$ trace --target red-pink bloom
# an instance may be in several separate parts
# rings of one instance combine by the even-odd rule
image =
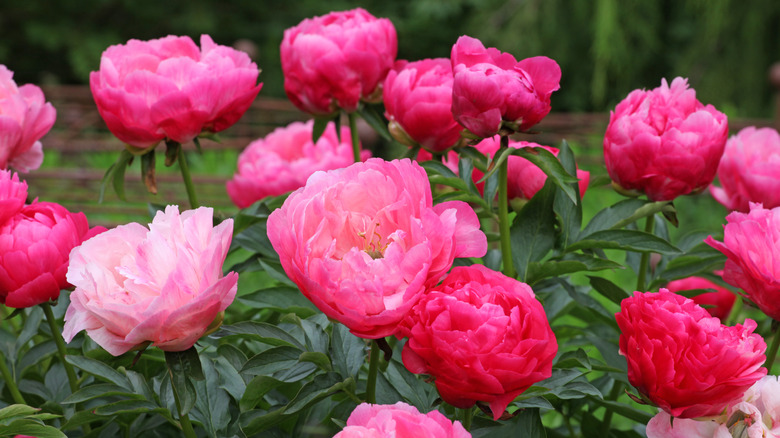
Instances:
[[[44,94],[38,86],[28,84],[18,87],[13,79],[13,74],[5,65],[0,65],[0,133],[0,170],[12,167],[18,171],[25,172],[39,168],[43,160],[43,153],[42,146],[39,140],[52,128],[56,118],[56,111],[51,103],[45,102]]]
[[[692,299],[695,303],[701,306],[712,306],[705,309],[713,316],[725,321],[731,310],[736,299],[736,294],[728,289],[717,284],[703,277],[688,277],[688,278],[676,280],[669,282],[666,287],[670,292],[679,292],[688,290],[703,289],[713,289],[716,291],[703,293],[693,296]]]
[[[554,60],[543,56],[528,58],[518,62],[511,54],[501,52],[495,48],[485,48],[479,40],[466,36],[461,36],[453,47],[451,53],[451,60],[454,74],[452,111],[456,120],[476,136],[485,138],[498,134],[503,122],[507,122],[512,130],[526,130],[540,121],[550,112],[551,107],[550,98],[552,93],[560,88],[561,69]]]
[[[125,143],[141,148],[153,146],[163,139],[185,144],[203,132],[216,133],[230,127],[244,114],[261,89],[262,84],[257,84],[259,70],[246,53],[228,47],[215,44],[208,35],[201,35],[200,48],[187,36],[172,36],[148,41],[130,40],[125,45],[113,45],[103,52],[99,71],[90,73],[90,86],[99,111],[110,131]]]
[[[754,303],[767,315],[776,320],[780,320],[780,265],[776,262],[780,248],[780,207],[765,209],[759,204],[751,204],[750,213],[733,212],[726,216],[727,223],[724,227],[724,237],[723,242],[716,241],[711,235],[704,241],[727,256],[723,276],[724,281],[743,290],[742,294]]]
[[[445,58],[435,58],[415,62],[397,61],[395,67],[388,74],[383,87],[383,97],[390,131],[399,142],[411,145],[418,144],[429,151],[440,153],[454,146],[460,141],[463,128],[454,120],[452,112],[452,92],[453,74],[450,60]]]
[[[450,268],[456,257],[479,257],[486,253],[487,243],[475,212],[464,202],[452,201],[434,205],[426,172],[417,164],[407,159],[387,162],[376,158],[341,169],[313,173],[304,187],[292,193],[280,208],[270,215],[267,223],[268,235],[286,273],[298,286],[304,295],[328,316],[344,324],[357,336],[374,339],[394,334],[397,326],[429,286],[435,285]]]
[[[63,336],[68,343],[78,332],[85,330],[90,338],[113,355],[120,355],[142,344],[149,342],[165,351],[182,351],[189,348],[206,333],[221,324],[223,311],[231,304],[236,294],[238,274],[231,272],[224,277],[222,268],[232,238],[233,222],[229,219],[213,227],[213,210],[204,207],[179,213],[177,206],[168,206],[164,212],[158,212],[148,228],[136,223],[119,226],[85,242],[71,253],[67,279],[76,287],[65,315]]]
[[[319,170],[329,170],[344,167],[354,162],[350,130],[345,125],[341,129],[341,141],[337,136],[334,123],[330,123],[315,145],[312,140],[313,120],[306,122],[294,122],[286,127],[278,128],[265,137],[254,141],[238,157],[238,169],[232,180],[227,182],[226,189],[232,201],[240,208],[244,208],[267,196],[278,196],[303,186],[310,175]],[[370,152],[365,150],[360,152],[363,160],[370,158]]]
[[[710,192],[715,199],[730,210],[737,210],[743,212],[749,211],[749,202],[761,202],[765,208],[772,208],[780,206],[780,135],[775,129],[769,128],[757,129],[753,126],[742,129],[737,135],[730,137],[726,144],[724,153],[719,165],[717,174],[721,187],[710,185]]]
[[[692,300],[662,288],[660,292],[638,292],[621,302],[621,311],[615,315],[621,331],[619,342],[620,353],[627,358],[629,382],[644,396],[674,417],[689,418],[717,415],[730,403],[740,398],[746,390],[768,372],[764,367],[766,344],[761,336],[753,333],[758,324],[748,318],[742,326],[726,327]]]
[[[415,438],[419,437],[434,438],[470,438],[471,434],[457,421],[453,422],[436,410],[423,414],[414,407],[402,402],[391,405],[380,405],[364,403],[356,407],[352,412],[346,422],[347,426],[332,438]]]
[[[317,115],[328,115],[340,108],[348,112],[356,111],[360,100],[373,100],[381,96],[381,84],[394,62],[397,54],[397,38],[395,28],[389,20],[384,18],[378,19],[363,9],[358,8],[348,11],[332,12],[326,15],[303,20],[300,24],[286,30],[280,48],[282,70],[285,78],[284,85],[287,96],[300,110]]]
[[[22,209],[26,201],[28,191],[28,187],[26,181],[19,181],[18,175],[8,170],[0,170],[0,225],[13,216]]]
[[[0,301],[8,307],[21,308],[29,307],[57,299],[61,290],[70,287],[66,277],[69,253],[84,241],[106,230],[102,227],[89,228],[86,216],[82,213],[71,213],[59,204],[46,202],[35,202],[24,207],[4,223],[0,224]]]
[[[476,401],[489,402],[495,420],[501,416],[510,402],[532,385],[551,376],[552,362],[557,352],[557,343],[542,306],[528,285],[479,265],[454,268],[441,284],[423,296],[404,322],[398,333],[409,338],[403,348],[403,362],[408,370],[417,374],[428,374],[434,377],[436,386],[443,400],[451,405],[462,408],[473,406]]]
[[[704,105],[696,99],[695,91],[688,87],[687,79],[678,77],[673,80],[670,87],[664,78],[660,87],[649,91],[633,90],[612,112],[603,142],[605,162],[609,175],[620,190],[645,193],[649,199],[656,201],[672,200],[679,196],[704,190],[713,180],[727,140],[728,126],[726,116],[711,105]]]

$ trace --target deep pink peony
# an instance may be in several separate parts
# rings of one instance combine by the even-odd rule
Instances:
[[[642,394],[673,417],[692,418],[717,415],[730,403],[740,398],[746,390],[768,372],[764,367],[766,344],[761,336],[753,333],[758,324],[748,318],[742,326],[726,327],[692,300],[662,288],[660,292],[638,292],[621,302],[621,311],[615,315],[621,331],[619,342],[620,353],[627,358],[629,382]]]
[[[727,259],[723,275],[724,281],[743,290],[743,295],[754,303],[767,315],[776,320],[780,320],[780,266],[777,262],[777,255],[780,250],[780,207],[765,209],[759,204],[751,204],[750,213],[733,212],[726,216],[727,223],[724,227],[724,239],[722,243],[709,236],[704,242],[726,255]]]
[[[0,170],[0,225],[20,211],[25,204],[28,193],[28,187],[26,181],[19,181],[18,175],[8,170]]]
[[[24,308],[33,306],[59,298],[60,290],[70,287],[66,277],[69,253],[84,241],[106,230],[102,227],[89,228],[86,216],[82,213],[71,213],[59,204],[46,202],[35,202],[22,208],[12,217],[0,225],[0,302],[9,307]]]
[[[470,438],[471,434],[457,421],[452,422],[440,412],[435,410],[423,415],[414,407],[402,402],[392,405],[379,405],[364,403],[356,407],[350,415],[346,422],[347,426],[332,438],[415,438],[419,437],[434,438]]]
[[[452,201],[434,205],[426,172],[417,164],[407,159],[390,161],[375,158],[342,169],[313,173],[304,187],[292,193],[280,208],[270,215],[267,223],[268,235],[286,273],[298,286],[304,295],[328,316],[344,324],[357,336],[374,339],[394,334],[400,322],[429,286],[434,286],[450,268],[456,257],[481,257],[486,253],[487,241],[474,211],[464,202]]]
[[[0,65],[0,133],[0,170],[6,169],[10,166],[21,172],[26,172],[39,168],[43,160],[43,152],[40,140],[52,127],[56,118],[56,111],[51,103],[45,102],[44,94],[38,86],[28,84],[18,87],[13,79],[13,74],[5,65]]]
[[[557,352],[557,343],[542,306],[528,285],[480,265],[472,265],[467,267],[457,267],[436,287],[423,296],[404,322],[398,333],[409,338],[403,348],[403,362],[408,370],[417,374],[428,374],[434,377],[436,386],[443,401],[460,408],[472,407],[476,401],[489,402],[495,420],[501,416],[510,402],[532,385],[551,376],[553,360]]]
[[[398,61],[393,69],[388,74],[383,86],[383,98],[390,131],[399,142],[412,146],[416,143],[431,152],[441,153],[457,144],[461,139],[462,126],[454,120],[452,112],[452,92],[453,74],[450,60],[445,58],[437,58],[412,62]]]
[[[326,15],[303,20],[300,24],[286,30],[280,48],[282,70],[285,78],[284,85],[287,96],[302,111],[317,115],[331,114],[340,108],[348,112],[356,111],[360,100],[374,100],[381,97],[381,84],[394,62],[397,54],[397,38],[394,26],[387,18],[378,19],[363,9],[359,8],[348,11],[332,12]]]
[[[696,303],[701,306],[712,306],[705,308],[712,316],[724,320],[728,317],[736,299],[736,294],[728,289],[717,284],[703,277],[689,277],[684,279],[676,280],[669,282],[666,287],[670,292],[680,292],[688,290],[703,289],[714,289],[714,292],[709,292],[696,295],[690,298]]]
[[[222,267],[232,238],[233,222],[229,219],[214,227],[212,209],[203,207],[179,213],[177,206],[168,206],[164,213],[159,211],[148,228],[136,223],[119,226],[85,242],[71,253],[67,279],[76,287],[65,315],[63,336],[68,343],[81,330],[111,354],[117,356],[147,342],[166,351],[182,351],[188,349],[209,330],[219,326],[223,312],[232,302],[236,294],[238,275],[234,271],[223,277]]]
[[[749,211],[749,202],[761,202],[765,208],[772,208],[780,206],[780,135],[776,129],[747,127],[727,141],[724,153],[719,165],[717,175],[721,187],[710,185],[710,192],[715,199],[730,210],[737,210],[743,212]]]
[[[552,93],[560,88],[561,69],[554,60],[543,56],[528,58],[518,62],[511,54],[501,52],[495,48],[485,48],[479,40],[466,36],[461,36],[453,47],[451,53],[451,60],[454,73],[452,111],[456,120],[476,136],[486,138],[498,134],[503,122],[508,123],[511,130],[526,130],[541,121],[551,110],[550,98]]]
[[[90,73],[90,86],[99,111],[110,131],[123,142],[139,148],[147,148],[165,139],[185,144],[203,132],[216,133],[230,127],[244,114],[261,89],[262,84],[257,84],[259,70],[246,53],[228,47],[215,44],[208,35],[201,35],[201,49],[188,37],[169,36],[149,41],[129,40],[125,45],[113,45],[103,52],[99,71]]]
[[[696,193],[705,189],[713,180],[726,143],[728,128],[727,117],[710,105],[704,105],[696,99],[695,91],[688,87],[687,79],[678,77],[673,80],[670,87],[664,78],[660,87],[649,91],[635,89],[611,112],[610,119],[603,142],[605,162],[609,175],[621,191],[645,193],[649,199],[656,201],[672,200],[681,195]]]

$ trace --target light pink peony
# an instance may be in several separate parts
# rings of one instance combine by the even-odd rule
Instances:
[[[177,206],[168,206],[164,213],[159,211],[148,228],[136,223],[119,226],[85,242],[71,253],[67,279],[76,287],[65,315],[63,336],[68,343],[81,330],[111,354],[117,356],[147,342],[166,351],[182,351],[188,349],[211,328],[219,327],[224,310],[231,304],[236,294],[238,274],[232,272],[223,277],[222,268],[232,237],[233,222],[229,219],[214,227],[212,209],[203,207],[179,213]]]
[[[354,162],[350,130],[346,126],[341,128],[341,142],[336,134],[335,124],[331,122],[316,143],[312,142],[313,119],[305,123],[294,122],[286,127],[276,129],[265,137],[252,142],[240,155],[238,161],[238,170],[231,181],[227,182],[226,189],[233,202],[240,208],[244,208],[267,196],[278,196],[303,186],[310,175],[319,170],[329,170],[348,166]],[[360,152],[363,160],[370,158],[370,152],[365,150]]]
[[[66,278],[69,253],[85,240],[106,230],[102,227],[89,228],[86,216],[82,213],[71,213],[59,204],[46,202],[35,202],[22,208],[13,216],[0,225],[0,302],[9,307],[22,308],[33,306],[59,298],[60,290],[71,287]]]
[[[13,79],[13,74],[5,65],[0,65],[0,133],[0,170],[6,169],[10,166],[21,172],[26,172],[39,168],[43,160],[43,152],[40,140],[52,127],[56,118],[56,111],[50,103],[46,102],[42,90],[37,86],[28,84],[18,87]]]
[[[765,208],[772,208],[780,206],[780,135],[776,129],[747,127],[727,141],[724,153],[719,165],[717,174],[721,187],[710,185],[710,192],[715,199],[730,210],[737,210],[743,212],[749,211],[749,202],[761,202]]]
[[[13,216],[24,206],[28,193],[28,187],[26,181],[19,181],[17,174],[7,170],[0,170],[0,225]]]
[[[629,382],[644,396],[674,417],[689,418],[717,415],[729,404],[740,398],[746,390],[768,372],[764,367],[766,344],[761,336],[753,333],[758,324],[748,318],[744,324],[728,327],[723,325],[692,300],[662,288],[660,292],[638,292],[621,302],[621,311],[615,315],[621,331],[619,342],[620,352],[627,360]]]
[[[452,112],[452,92],[453,74],[450,60],[445,58],[436,58],[413,62],[403,61],[396,62],[394,69],[390,70],[384,83],[383,96],[390,131],[399,142],[412,146],[416,143],[431,152],[441,153],[457,144],[461,139],[462,126],[454,120]]]
[[[510,402],[532,385],[551,376],[553,360],[558,350],[555,336],[551,329],[543,308],[528,285],[480,265],[472,265],[467,267],[455,267],[439,286],[435,287],[423,296],[402,325],[399,334],[409,338],[403,348],[403,363],[412,373],[432,375],[442,400],[456,407],[469,408],[477,401],[489,402],[495,420],[501,416]]]
[[[381,84],[394,62],[397,54],[397,38],[395,28],[389,20],[384,18],[378,19],[363,9],[359,8],[348,11],[332,12],[326,15],[304,20],[296,26],[285,30],[280,49],[282,70],[285,78],[284,85],[287,96],[302,111],[317,115],[333,114],[339,108],[349,112],[356,111],[361,100],[374,100],[381,97]]]
[[[561,69],[554,60],[543,56],[528,58],[518,62],[511,54],[501,52],[495,48],[485,48],[479,40],[466,36],[461,36],[453,47],[451,53],[451,60],[454,73],[452,111],[456,120],[476,136],[484,138],[498,134],[503,124],[513,130],[524,131],[541,121],[551,110],[550,98],[552,93],[560,88]]]
[[[364,403],[356,407],[350,415],[347,421],[347,426],[332,438],[415,438],[419,437],[434,438],[470,438],[471,434],[457,421],[453,422],[436,410],[423,414],[414,407],[402,402],[391,405],[379,405]]]
[[[149,41],[129,40],[125,45],[113,45],[103,52],[99,71],[90,73],[90,86],[99,111],[110,131],[122,141],[138,148],[147,148],[165,139],[185,144],[203,132],[216,133],[230,127],[244,114],[261,89],[262,84],[257,84],[259,70],[246,53],[228,47],[215,44],[208,35],[201,35],[201,49],[188,37],[169,36]]]
[[[704,242],[726,255],[727,259],[722,279],[730,284],[743,290],[742,294],[752,302],[767,315],[776,320],[780,320],[780,266],[777,262],[777,255],[780,250],[780,207],[765,209],[759,204],[751,203],[750,213],[733,212],[726,216],[727,223],[724,227],[724,239],[722,243],[709,236]]]
[[[680,292],[688,290],[703,289],[713,289],[716,291],[703,293],[690,297],[695,303],[701,306],[712,306],[705,308],[712,316],[724,320],[727,318],[736,300],[736,294],[728,289],[717,284],[703,277],[688,277],[688,278],[676,280],[669,282],[666,287],[670,292]]]
[[[298,286],[304,295],[328,316],[344,324],[358,337],[374,339],[392,335],[400,322],[429,286],[435,285],[450,268],[456,257],[480,257],[486,253],[487,243],[475,212],[464,202],[452,201],[434,205],[426,172],[417,164],[407,159],[387,162],[376,158],[341,169],[313,174],[304,187],[292,193],[280,208],[270,215],[267,223],[268,235],[286,273]]]
[[[687,79],[678,77],[673,80],[670,87],[664,78],[660,87],[649,91],[635,89],[611,112],[610,119],[603,142],[605,162],[609,175],[621,191],[645,193],[649,199],[656,201],[672,200],[679,196],[703,191],[713,180],[726,143],[728,128],[726,116],[711,105],[704,105],[696,99],[695,91],[688,87]]]

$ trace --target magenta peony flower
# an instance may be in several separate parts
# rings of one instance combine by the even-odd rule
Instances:
[[[776,320],[780,320],[780,266],[776,262],[780,241],[780,207],[765,209],[759,204],[751,203],[750,213],[733,212],[726,216],[727,223],[724,227],[724,242],[718,242],[710,235],[704,242],[726,255],[727,259],[723,275],[724,281],[743,290],[742,294],[752,302],[767,315]]]
[[[268,235],[286,273],[298,286],[303,294],[328,316],[344,324],[357,336],[372,339],[384,337],[395,333],[397,326],[429,286],[435,285],[450,268],[455,257],[480,257],[486,253],[487,243],[475,213],[465,202],[453,201],[433,205],[430,187],[426,173],[419,165],[407,159],[387,162],[380,159],[370,159],[364,163],[356,163],[343,169],[313,173],[304,187],[292,193],[280,208],[270,215],[267,223]]]
[[[317,115],[328,115],[340,108],[348,112],[356,111],[360,100],[373,100],[381,96],[381,84],[394,62],[397,54],[397,38],[395,28],[389,20],[384,18],[378,19],[363,9],[358,8],[349,11],[333,12],[326,15],[304,20],[298,25],[286,30],[280,48],[282,70],[285,78],[284,87],[288,98],[302,111]]]
[[[621,302],[621,311],[615,315],[622,333],[619,340],[620,352],[627,360],[629,382],[644,396],[674,417],[691,418],[717,415],[730,403],[741,397],[747,389],[768,372],[764,367],[766,344],[760,335],[752,333],[758,325],[748,318],[744,324],[728,328],[693,301],[662,288],[660,292],[638,292]]]
[[[28,193],[28,187],[26,181],[19,181],[18,175],[7,170],[0,170],[0,225],[19,212],[25,204]]]
[[[379,405],[364,403],[355,408],[347,420],[347,426],[332,438],[416,438],[420,437],[433,438],[470,438],[471,434],[457,421],[452,422],[440,412],[435,410],[423,415],[414,407],[402,402],[391,405]]]
[[[348,127],[341,127],[341,141],[339,141],[334,124],[330,123],[315,145],[312,141],[313,120],[306,122],[294,122],[286,127],[276,129],[265,137],[252,142],[240,155],[238,161],[238,170],[231,181],[227,181],[227,191],[234,204],[242,209],[267,196],[278,196],[303,186],[310,175],[319,170],[329,170],[348,166],[354,162],[350,131]],[[370,152],[365,150],[360,153],[364,161],[370,157]]]
[[[0,170],[6,169],[10,166],[21,172],[26,172],[39,168],[43,160],[43,153],[42,146],[39,140],[52,128],[56,118],[56,111],[50,103],[46,102],[42,90],[37,86],[28,84],[18,87],[13,79],[13,74],[5,65],[0,65],[0,130],[3,134],[0,138]]]
[[[33,306],[59,298],[60,290],[71,287],[66,278],[69,252],[84,241],[104,231],[103,227],[89,228],[86,216],[82,213],[71,213],[59,204],[46,202],[35,202],[22,208],[13,216],[0,225],[0,302],[9,307],[24,308]]]
[[[399,142],[410,145],[418,144],[430,152],[441,153],[454,146],[460,141],[463,128],[454,120],[452,112],[452,92],[453,74],[450,60],[445,58],[435,58],[415,62],[397,61],[394,70],[390,70],[384,83],[383,96],[390,131]]]
[[[486,138],[498,134],[503,122],[509,123],[512,130],[526,130],[541,121],[551,110],[550,98],[552,93],[558,89],[561,76],[560,66],[553,60],[543,56],[528,58],[518,62],[511,54],[501,52],[494,48],[485,48],[479,40],[466,36],[461,36],[453,47],[451,53],[451,60],[454,73],[452,111],[456,120],[476,136]]]
[[[723,156],[718,167],[718,177],[721,187],[710,186],[710,192],[715,199],[730,210],[737,210],[743,212],[749,211],[749,202],[758,202],[763,204],[765,208],[772,208],[780,206],[780,135],[776,129],[747,127],[727,141]]]
[[[726,116],[711,105],[705,106],[696,99],[695,90],[688,88],[687,79],[677,77],[673,80],[670,87],[664,78],[660,87],[650,91],[634,90],[612,111],[603,143],[605,162],[609,175],[620,190],[645,193],[649,199],[656,201],[672,200],[681,195],[696,193],[706,188],[713,180],[726,143],[728,128]]]
[[[704,309],[712,316],[724,320],[728,317],[736,299],[736,295],[728,289],[717,284],[703,277],[691,277],[683,279],[675,280],[668,283],[666,287],[670,292],[679,292],[688,290],[703,289],[714,289],[715,292],[704,293],[696,295],[691,298],[695,303],[701,306],[712,306]]]
[[[532,385],[551,376],[553,360],[558,350],[557,343],[542,306],[528,285],[478,264],[465,267],[457,267],[436,287],[423,296],[404,322],[398,333],[409,338],[403,348],[403,363],[410,372],[433,376],[441,398],[455,407],[468,408],[478,401],[489,402],[495,419],[502,415],[510,402]]]
[[[228,47],[215,44],[208,35],[201,35],[201,49],[188,37],[170,36],[149,41],[129,40],[127,44],[110,46],[102,55],[100,70],[90,74],[90,86],[99,111],[110,131],[122,141],[138,148],[147,148],[166,138],[179,143],[186,143],[204,132],[217,133],[233,125],[249,107],[262,87],[257,81],[259,70],[246,53]]]
[[[67,279],[76,287],[65,315],[63,336],[68,343],[82,329],[97,343],[116,357],[148,341],[165,351],[182,351],[188,349],[209,330],[219,326],[223,312],[232,302],[236,294],[238,274],[232,272],[223,277],[222,268],[232,237],[233,222],[229,219],[214,227],[212,209],[203,207],[179,213],[177,206],[168,206],[164,213],[159,211],[148,228],[136,223],[119,226],[85,242],[71,253]]]

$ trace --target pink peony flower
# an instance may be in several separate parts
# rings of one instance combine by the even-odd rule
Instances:
[[[764,367],[766,344],[760,335],[752,333],[758,325],[748,318],[744,324],[728,328],[693,301],[662,288],[660,292],[638,292],[621,302],[621,311],[615,315],[622,333],[619,340],[620,352],[627,360],[629,382],[644,396],[674,417],[689,418],[717,415],[729,404],[740,398],[746,390],[768,372]]]
[[[709,236],[704,242],[726,255],[727,259],[722,279],[730,284],[743,290],[742,294],[752,302],[767,315],[776,320],[780,320],[780,267],[776,262],[780,241],[780,207],[765,209],[759,204],[751,203],[750,213],[733,212],[726,216],[727,223],[724,227],[724,239],[722,243]]]
[[[451,53],[451,60],[454,73],[452,111],[456,120],[476,136],[486,138],[498,134],[503,122],[507,122],[512,130],[526,130],[541,121],[551,110],[550,98],[552,93],[558,89],[561,76],[560,66],[553,60],[543,56],[528,58],[518,62],[511,54],[501,52],[494,48],[485,48],[479,40],[466,36],[461,36],[453,47]]]
[[[147,148],[165,139],[185,144],[203,132],[217,133],[233,125],[249,107],[263,85],[256,82],[260,71],[246,53],[228,47],[215,44],[208,35],[201,35],[201,49],[188,37],[170,36],[149,41],[129,40],[127,44],[110,46],[102,55],[100,70],[90,74],[90,86],[99,111],[110,131],[122,141],[138,148]]]
[[[317,115],[328,115],[340,108],[348,112],[356,111],[361,100],[373,100],[381,95],[381,84],[394,62],[397,54],[397,38],[395,28],[389,20],[384,18],[378,19],[363,9],[358,8],[349,11],[333,12],[326,15],[303,20],[300,24],[286,30],[280,48],[282,69],[285,79],[284,86],[287,96],[302,111]]]
[[[42,146],[39,140],[52,128],[56,118],[56,111],[50,103],[46,102],[42,90],[37,86],[28,84],[18,87],[13,79],[13,74],[5,65],[0,65],[0,130],[3,134],[0,138],[0,170],[6,169],[10,166],[18,171],[23,172],[38,169],[43,161],[43,153]]]
[[[227,191],[234,204],[242,209],[267,196],[278,196],[303,186],[310,175],[319,170],[329,170],[344,167],[354,163],[350,132],[348,127],[341,127],[341,141],[339,141],[334,124],[330,123],[315,145],[312,141],[313,119],[305,123],[294,122],[286,127],[276,129],[265,137],[252,142],[240,155],[238,161],[238,170],[231,181],[227,181]],[[370,157],[370,152],[363,150],[361,155],[364,160]]]
[[[67,279],[76,287],[65,315],[63,336],[68,343],[82,329],[97,343],[116,357],[148,341],[165,351],[182,351],[188,349],[209,330],[220,326],[223,311],[232,303],[236,293],[238,274],[232,272],[223,277],[222,268],[232,237],[233,222],[229,219],[214,227],[212,209],[203,207],[179,213],[177,206],[168,206],[164,213],[159,211],[148,228],[136,223],[119,226],[85,242],[71,253]]]
[[[380,159],[371,159],[342,169],[313,173],[304,187],[292,193],[280,208],[270,215],[267,223],[268,235],[286,273],[298,286],[303,294],[328,316],[341,322],[359,337],[375,339],[395,333],[397,326],[429,286],[435,285],[450,268],[455,257],[480,257],[486,253],[487,243],[475,213],[465,202],[453,201],[433,205],[430,187],[426,173],[419,165],[407,159],[388,162]]]
[[[82,213],[71,213],[59,204],[46,202],[36,202],[22,208],[13,216],[0,225],[0,301],[8,307],[25,308],[58,299],[60,290],[71,287],[66,278],[69,252],[86,240],[106,230],[102,227],[89,228],[86,216]]]
[[[765,208],[772,208],[780,206],[780,135],[776,129],[747,127],[727,141],[723,156],[718,167],[718,177],[721,187],[710,185],[710,192],[715,199],[730,210],[737,210],[743,212],[749,211],[749,202],[758,202],[763,204]]]
[[[28,193],[28,187],[26,181],[19,181],[18,175],[7,170],[0,170],[0,225],[20,211],[25,204]]]
[[[679,292],[688,290],[703,289],[713,289],[716,291],[696,295],[691,298],[695,303],[701,306],[710,305],[706,310],[712,316],[724,320],[728,317],[736,299],[736,295],[728,289],[717,284],[703,277],[691,277],[683,279],[676,280],[669,282],[666,287],[670,292]]]
[[[463,128],[454,120],[452,112],[452,92],[453,74],[450,60],[445,58],[436,58],[414,62],[400,61],[396,62],[394,69],[389,72],[384,82],[383,95],[390,131],[399,142],[410,145],[419,144],[428,151],[440,153],[454,146],[460,141]]]
[[[457,421],[452,422],[440,412],[435,410],[423,415],[414,407],[402,402],[392,405],[379,405],[364,403],[356,407],[350,415],[347,421],[347,426],[332,438],[415,438],[419,437],[434,438],[470,438],[471,434]]]
[[[656,201],[674,200],[677,196],[703,191],[713,180],[726,143],[728,128],[726,116],[711,105],[705,106],[696,99],[695,91],[688,87],[687,79],[677,77],[673,80],[670,87],[664,78],[660,87],[650,91],[634,90],[612,111],[603,143],[605,162],[609,175],[620,190],[645,193],[649,199]]]
[[[445,402],[460,408],[472,407],[476,401],[489,401],[495,420],[501,416],[510,402],[532,385],[551,376],[553,360],[558,350],[557,343],[542,306],[528,285],[478,264],[465,267],[457,267],[436,287],[423,296],[405,321],[398,333],[409,338],[403,349],[403,363],[410,372],[433,376],[440,395]]]

